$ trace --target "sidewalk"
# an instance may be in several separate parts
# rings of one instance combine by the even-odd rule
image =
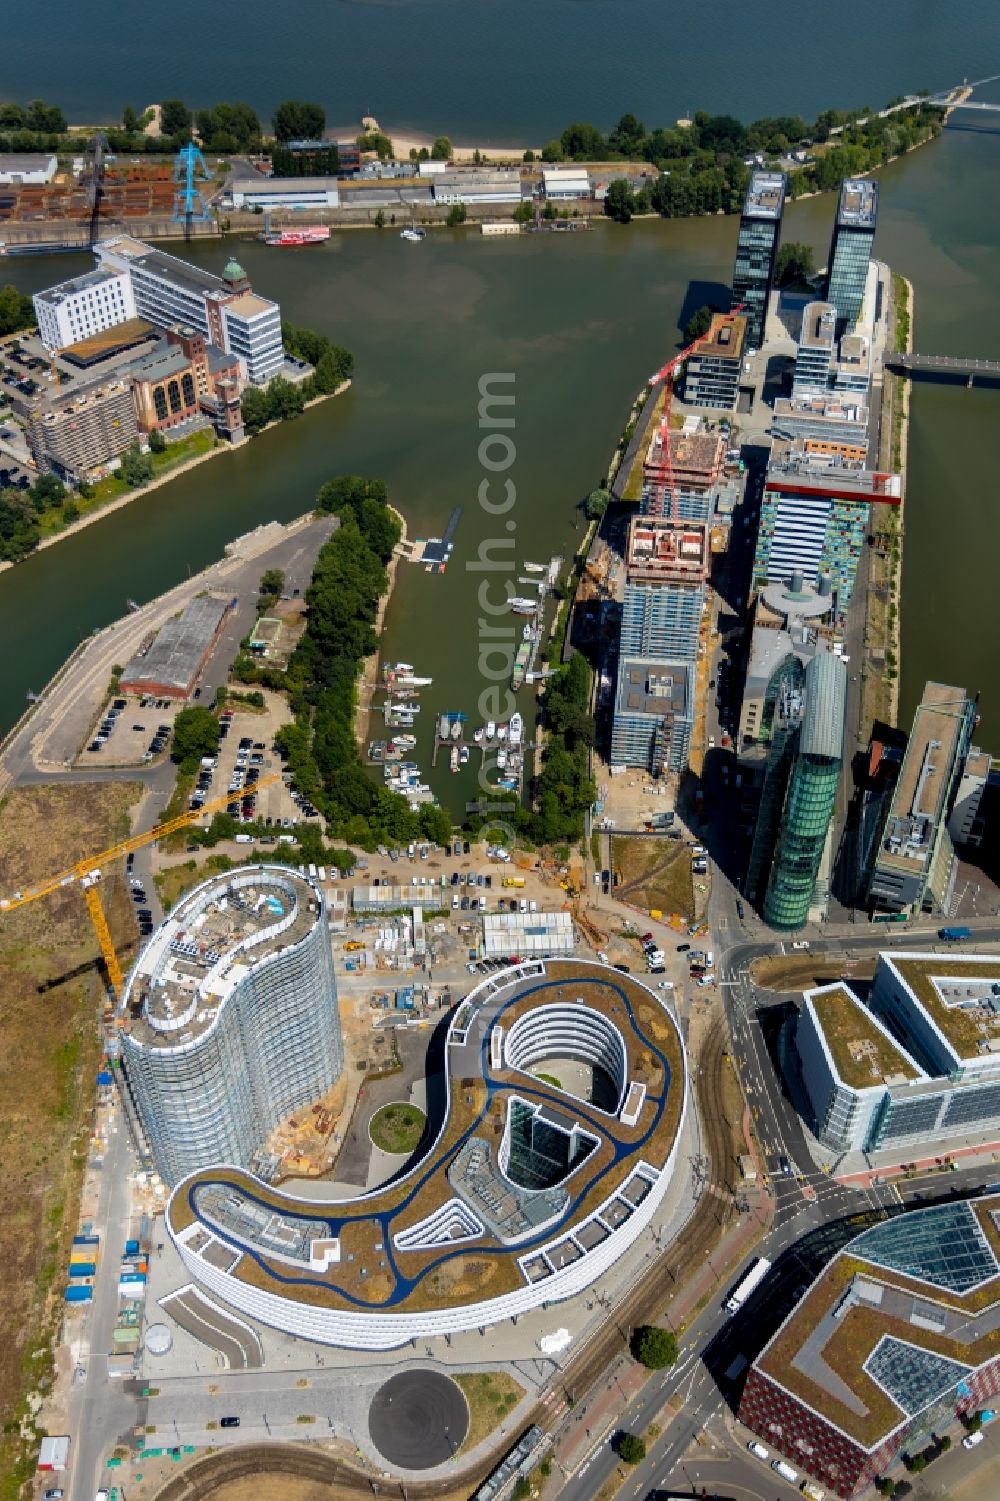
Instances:
[[[929,1156],[914,1159],[906,1164],[874,1165],[859,1171],[836,1174],[836,1182],[870,1188],[873,1184],[888,1183],[901,1178],[909,1180],[911,1174],[923,1174],[943,1171],[948,1172],[948,1163],[962,1159],[964,1167],[987,1166],[992,1163],[1000,1163],[1000,1140],[983,1143],[954,1147],[938,1156]]]

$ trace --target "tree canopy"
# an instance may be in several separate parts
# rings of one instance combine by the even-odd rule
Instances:
[[[646,1325],[637,1329],[633,1335],[632,1346],[634,1357],[649,1370],[658,1370],[671,1366],[676,1362],[678,1355],[678,1346],[676,1337],[673,1333],[658,1326]]]
[[[597,520],[603,517],[610,502],[610,493],[604,488],[599,488],[590,492],[584,506],[586,516],[588,520]]]
[[[175,716],[171,752],[171,758],[176,762],[184,764],[198,761],[203,757],[214,755],[218,748],[220,737],[220,725],[214,713],[205,706],[193,706],[182,710]]]
[[[450,159],[452,155],[452,144],[450,140],[447,136],[439,136],[434,141],[432,145],[430,155],[432,160],[442,160],[446,161]]]
[[[259,148],[261,140],[261,128],[257,115],[248,104],[221,102],[208,109],[200,109],[196,115],[198,132],[206,149],[215,152],[250,151]]]
[[[618,1437],[616,1448],[620,1458],[628,1464],[639,1464],[646,1456],[646,1444],[640,1436],[625,1432]]]
[[[712,316],[718,309],[708,304],[702,304],[685,324],[682,335],[684,344],[688,345],[706,333],[711,325]]]
[[[160,126],[162,135],[172,138],[186,138],[190,136],[192,124],[192,114],[183,101],[176,99],[168,99],[161,102]]]
[[[637,206],[636,196],[627,179],[621,178],[612,181],[608,186],[604,203],[605,215],[622,224],[629,222]]]
[[[775,282],[781,288],[807,279],[815,271],[814,254],[811,246],[801,242],[788,241],[780,245],[775,262]]]
[[[0,290],[0,337],[32,327],[35,321],[33,304],[30,296],[21,293],[13,284],[7,283]]]
[[[295,100],[287,100],[278,105],[272,118],[272,124],[275,137],[280,143],[295,140],[318,140],[322,138],[326,123],[325,111],[321,105]]]

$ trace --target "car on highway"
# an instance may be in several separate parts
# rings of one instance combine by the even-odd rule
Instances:
[[[783,1154],[779,1157],[779,1166],[781,1171],[784,1176],[789,1177],[793,1176],[793,1170],[788,1157]]]

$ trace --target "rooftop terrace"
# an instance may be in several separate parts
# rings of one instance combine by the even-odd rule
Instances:
[[[893,1083],[920,1078],[922,1072],[846,985],[839,984],[806,992],[806,999],[814,1011],[840,1079],[852,1088],[863,1089],[885,1082]]]
[[[968,1060],[992,1055],[1000,1062],[1000,956],[957,957],[949,954],[888,953],[881,959],[892,966],[959,1059]]]
[[[878,200],[878,180],[866,178],[844,179],[841,188],[837,216],[837,225],[849,228],[868,229],[874,231],[876,224]]]
[[[743,216],[757,219],[780,220],[783,210],[786,182],[785,174],[779,172],[761,171],[754,171],[751,175],[743,207]]]

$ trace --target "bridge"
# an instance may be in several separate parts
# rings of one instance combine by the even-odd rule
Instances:
[[[864,124],[871,118],[885,118],[900,110],[909,109],[922,105],[931,105],[949,109],[967,109],[1000,113],[1000,104],[975,102],[969,99],[961,101],[954,97],[963,90],[971,91],[978,87],[1000,80],[1000,74],[973,81],[964,80],[948,89],[931,94],[909,94],[898,102],[874,113],[833,128],[829,132],[831,137],[841,134],[845,129]]]
[[[905,374],[924,373],[965,377],[970,387],[975,376],[1000,381],[1000,361],[976,358],[968,358],[940,355],[927,355],[911,352],[886,353],[884,360],[885,366]]]

